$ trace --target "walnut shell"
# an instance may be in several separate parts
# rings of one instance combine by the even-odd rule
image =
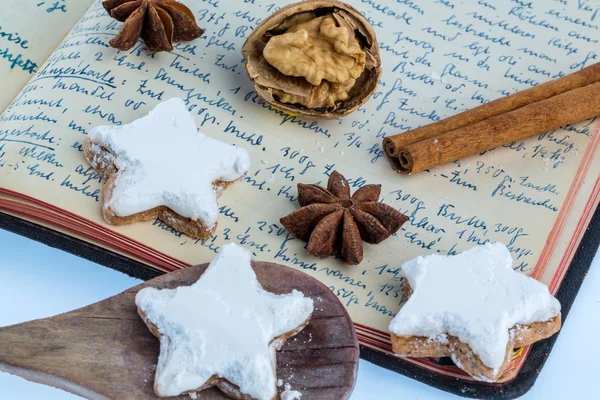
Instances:
[[[381,59],[376,35],[368,21],[353,7],[342,2],[333,0],[306,0],[283,7],[260,23],[250,35],[242,48],[246,72],[254,84],[257,94],[266,102],[275,108],[290,114],[312,119],[335,119],[352,113],[367,101],[375,91],[381,74]],[[323,20],[327,26],[318,31],[319,22],[314,20]],[[301,36],[297,29],[305,26],[308,32]],[[338,31],[331,32],[331,18],[335,21],[333,29]],[[323,32],[324,40],[315,37]],[[269,44],[273,37],[278,38]]]

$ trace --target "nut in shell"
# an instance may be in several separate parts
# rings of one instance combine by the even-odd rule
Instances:
[[[308,0],[283,7],[258,25],[248,38],[242,49],[246,71],[261,98],[275,108],[291,114],[317,119],[334,119],[350,114],[367,101],[376,89],[381,73],[381,62],[378,43],[374,31],[366,19],[357,10],[346,4],[338,1]]]

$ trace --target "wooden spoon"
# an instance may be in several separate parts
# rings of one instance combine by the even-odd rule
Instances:
[[[170,288],[193,284],[205,270],[208,263],[163,275],[108,299],[71,312],[48,318],[0,328],[0,370],[40,383],[47,384],[90,399],[157,399],[153,389],[155,367],[159,351],[159,342],[151,333],[138,315],[134,300],[136,293],[144,287]],[[277,377],[302,393],[302,399],[336,400],[349,398],[354,386],[358,366],[359,350],[356,334],[348,313],[333,293],[319,281],[297,270],[271,263],[255,262],[253,267],[262,286],[268,291],[279,294],[288,293],[295,289],[314,299],[315,310],[309,323],[302,332],[287,342],[277,354]],[[197,393],[200,399],[226,399],[224,395],[214,388]],[[190,399],[187,395],[175,399]]]

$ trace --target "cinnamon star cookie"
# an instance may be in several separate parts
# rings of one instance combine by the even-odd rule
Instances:
[[[261,287],[251,266],[250,252],[234,244],[223,246],[221,253],[215,257],[199,280],[191,286],[168,289],[145,288],[138,292],[135,301],[141,316],[153,334],[161,340],[160,354],[156,370],[154,389],[158,396],[174,396],[195,392],[215,385],[231,398],[246,400],[273,400],[277,394],[275,364],[275,353],[287,339],[298,333],[307,325],[313,311],[313,301],[296,290],[289,294],[277,295],[266,291]]]
[[[100,126],[91,130],[83,145],[85,157],[105,180],[103,214],[105,221],[110,224],[120,225],[142,220],[160,219],[167,225],[194,238],[207,238],[215,231],[219,212],[217,200],[223,189],[246,174],[250,167],[250,156],[246,150],[218,141],[199,132],[192,116],[181,99],[174,98],[159,104],[146,116],[125,126]]]
[[[496,243],[477,247],[455,256],[432,255],[415,259],[404,264],[401,268],[409,284],[405,280],[405,291],[411,296],[390,324],[393,351],[400,356],[421,357],[437,357],[450,356],[457,365],[476,379],[484,381],[497,381],[509,365],[513,350],[551,336],[559,330],[561,324],[560,303],[551,295],[546,286],[535,280],[513,270],[510,252],[504,244]]]

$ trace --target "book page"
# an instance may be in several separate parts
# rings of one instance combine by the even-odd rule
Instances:
[[[30,79],[82,16],[92,3],[92,0],[3,0],[0,16],[0,82],[2,86],[0,93],[0,110],[4,110]]]
[[[235,1],[186,1],[207,33],[196,41],[178,44],[173,52],[149,54],[141,41],[131,51],[121,52],[107,46],[119,29],[97,2],[0,118],[0,181],[5,197],[40,200],[54,207],[52,213],[72,213],[53,223],[76,224],[78,232],[107,237],[102,246],[157,251],[150,263],[157,265],[167,259],[190,264],[208,262],[224,243],[236,242],[253,251],[255,259],[285,264],[302,270],[327,284],[347,307],[365,344],[389,352],[388,323],[405,300],[400,265],[415,257],[428,254],[453,254],[490,241],[500,241],[511,249],[515,269],[551,285],[561,265],[568,264],[569,241],[598,201],[597,121],[589,120],[509,144],[411,177],[394,173],[382,153],[382,138],[413,129],[503,96],[567,74],[599,61],[598,18],[578,1],[519,2],[397,1],[353,0],[349,1],[370,20],[379,38],[384,72],[377,92],[365,106],[342,120],[312,121],[282,113],[260,100],[245,73],[240,49],[253,27],[287,1],[259,0]],[[211,239],[194,240],[174,231],[158,220],[117,227],[106,225],[101,215],[103,181],[84,159],[81,147],[87,133],[96,125],[124,125],[148,113],[159,102],[174,97],[182,97],[203,133],[248,150],[254,163],[249,175],[223,192],[218,230]],[[364,244],[364,262],[350,267],[336,257],[320,260],[306,254],[305,243],[290,236],[278,220],[297,208],[297,183],[325,184],[331,171],[337,170],[347,178],[353,191],[368,183],[382,183],[382,200],[411,218],[396,235],[376,246]],[[167,157],[161,162],[180,163]]]

